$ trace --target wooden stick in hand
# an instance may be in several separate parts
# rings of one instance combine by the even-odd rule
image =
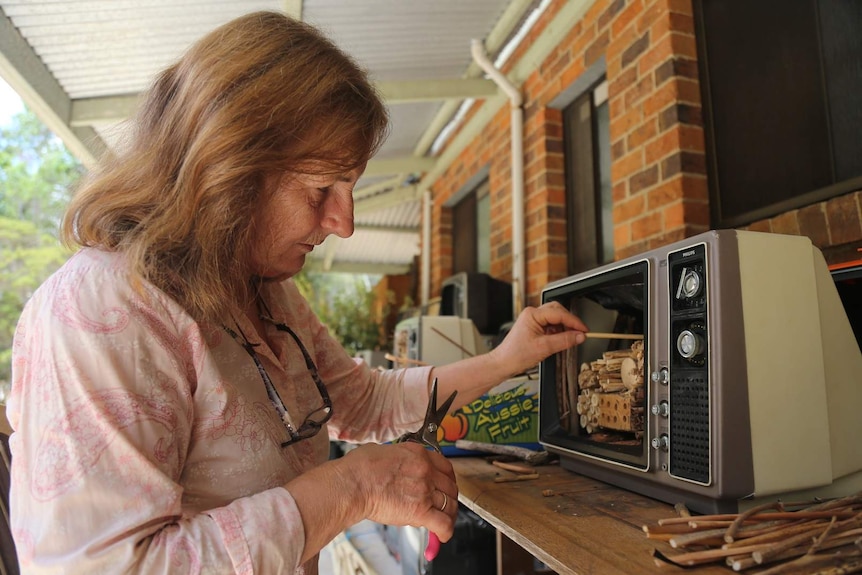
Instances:
[[[612,339],[622,339],[639,340],[644,338],[643,334],[631,334],[619,333],[597,332],[588,332],[585,334],[587,338]]]

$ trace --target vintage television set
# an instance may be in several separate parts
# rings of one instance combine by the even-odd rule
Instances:
[[[805,237],[730,230],[712,231],[549,284],[542,292],[542,303],[556,301],[579,315],[593,332],[606,332],[605,337],[590,337],[581,345],[548,358],[540,366],[539,441],[570,470],[671,503],[683,502],[699,512],[736,512],[760,502],[778,498],[846,495],[862,490],[862,355],[822,253]]]
[[[421,363],[433,365],[443,365],[487,352],[487,345],[471,320],[455,316],[430,316],[424,315],[407,318],[396,324],[393,341],[393,350],[395,367],[404,367]]]
[[[485,273],[476,273],[460,272],[446,279],[442,283],[439,315],[448,316],[456,316],[472,320],[481,335],[496,335],[501,326],[513,319],[513,299],[511,283],[494,278]]]

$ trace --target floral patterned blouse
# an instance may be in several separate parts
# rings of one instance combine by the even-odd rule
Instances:
[[[10,440],[12,453],[11,522],[23,573],[31,573],[317,573],[317,558],[300,565],[305,536],[297,505],[283,484],[329,458],[329,439],[363,442],[388,440],[419,425],[427,404],[430,367],[377,371],[350,357],[319,322],[291,280],[265,286],[263,296],[274,319],[290,327],[309,351],[332,400],[333,414],[326,431],[282,449],[288,434],[270,400],[258,369],[248,352],[220,326],[195,322],[176,302],[148,283],[134,290],[120,254],[85,248],[76,254],[33,295],[20,318],[13,346],[13,383],[7,412],[14,431]],[[255,351],[293,420],[299,422],[321,406],[321,397],[295,339],[267,324],[271,347],[262,342]],[[237,312],[232,326],[247,334],[257,333],[243,314]]]

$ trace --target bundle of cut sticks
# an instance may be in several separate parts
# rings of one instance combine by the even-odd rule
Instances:
[[[741,513],[693,516],[681,505],[676,506],[679,516],[660,520],[654,525],[642,526],[648,537],[666,542],[680,553],[670,555],[654,550],[655,564],[689,567],[723,562],[734,570],[760,575],[843,575],[862,572],[862,492],[835,500],[798,503],[776,502],[758,506]]]

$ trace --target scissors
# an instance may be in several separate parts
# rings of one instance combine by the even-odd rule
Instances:
[[[438,430],[443,419],[447,413],[458,392],[454,390],[441,407],[437,409],[437,377],[432,383],[429,401],[422,427],[414,432],[408,432],[397,439],[395,443],[408,442],[414,442],[441,453],[441,449],[437,437]],[[429,540],[424,555],[427,561],[433,560],[439,551],[440,543],[438,536],[434,532],[429,532]],[[444,501],[443,509],[447,505]]]

